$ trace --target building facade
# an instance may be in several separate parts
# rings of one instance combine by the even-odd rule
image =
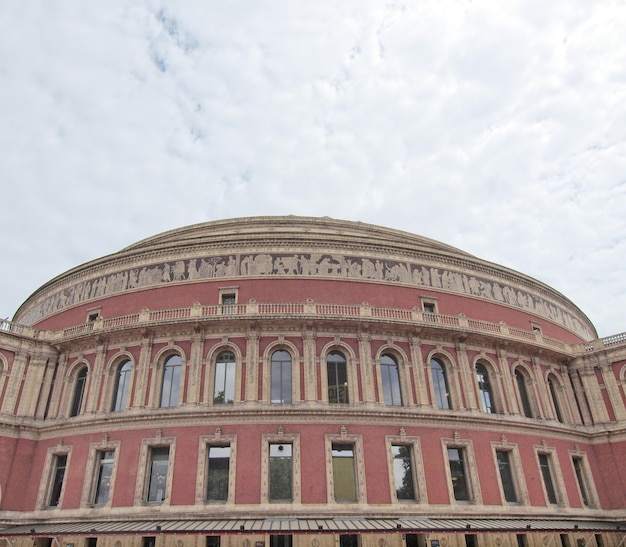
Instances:
[[[34,292],[10,321],[0,322],[0,546],[148,547],[159,546],[468,547],[620,547],[626,535],[626,334],[599,339],[591,322],[571,301],[542,282],[435,241],[395,230],[327,218],[261,217],[208,222],[160,234],[60,275]]]

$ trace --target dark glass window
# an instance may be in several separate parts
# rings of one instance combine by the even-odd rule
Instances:
[[[293,497],[292,485],[293,481],[292,445],[284,443],[271,443],[269,446],[269,501],[292,501]]]
[[[586,507],[590,505],[589,500],[586,484],[582,458],[574,457],[573,459],[573,463],[577,480],[579,487],[583,503]]]
[[[206,536],[206,547],[220,547],[220,536]]]
[[[148,489],[146,502],[160,503],[166,498],[166,490],[168,469],[169,457],[169,447],[153,447],[151,451],[149,474]]]
[[[549,504],[557,504],[557,498],[552,477],[549,458],[549,454],[539,454],[539,462],[544,484],[548,498]]]
[[[77,374],[75,383],[73,396],[71,409],[70,414],[71,417],[78,416],[82,410],[82,406],[86,384],[87,376],[87,368],[85,367],[80,369]]]
[[[292,403],[292,358],[290,353],[284,350],[274,351],[271,360],[271,403]]]
[[[230,460],[230,446],[210,446],[208,449],[207,489],[207,501],[223,502],[228,500]]]
[[[161,396],[160,407],[172,407],[177,406],[179,397],[180,386],[182,365],[182,358],[178,355],[172,355],[165,361],[163,374]]]
[[[58,507],[60,500],[67,463],[67,455],[56,455],[54,459],[54,463],[49,505],[51,507]]]
[[[347,369],[347,363],[345,357],[341,352],[333,351],[327,357],[328,402],[332,404],[345,404],[349,403],[349,391]]]
[[[97,538],[95,537],[87,537],[85,543],[86,547],[97,547]]]
[[[292,535],[270,535],[270,547],[292,547],[293,542]]]
[[[104,451],[102,452],[98,452],[98,463],[96,483],[93,505],[101,505],[106,504],[109,498],[115,451]]]
[[[557,389],[554,378],[550,376],[548,379],[548,383],[549,389],[554,407],[556,415],[558,421],[562,423],[564,422],[563,416],[560,405]]]
[[[532,418],[533,416],[531,408],[530,401],[527,388],[527,384],[525,376],[519,369],[516,369],[515,376],[519,394],[522,407],[522,412],[524,416]]]
[[[470,501],[470,495],[468,485],[465,460],[464,448],[448,448],[448,458],[454,496],[455,500],[460,501]]]
[[[393,467],[396,495],[398,500],[415,500],[415,492],[413,476],[412,457],[411,447],[406,445],[392,445]]]
[[[130,384],[131,368],[131,362],[128,359],[118,366],[116,376],[112,411],[120,411],[127,408]]]
[[[494,399],[489,376],[487,369],[482,363],[477,363],[476,368],[476,374],[479,391],[480,400],[483,411],[489,413],[495,413],[496,411],[494,403]]]
[[[448,383],[445,369],[442,363],[436,359],[431,359],[431,368],[435,400],[438,408],[443,409],[449,409],[452,407],[451,403]]]
[[[509,451],[499,450],[496,452],[498,465],[505,501],[512,503],[518,502],[515,486]]]
[[[384,353],[381,357],[380,365],[384,400],[386,405],[397,406],[401,406],[402,402],[398,364],[393,356]]]
[[[332,444],[332,467],[333,473],[334,495],[335,501],[344,502],[352,502],[357,501],[356,474],[354,456],[354,446],[346,444]]]
[[[213,400],[213,404],[230,404],[234,403],[235,389],[235,377],[236,365],[234,352],[227,351],[219,354],[216,360],[215,369],[214,395]]]
[[[359,543],[357,534],[342,534],[339,538],[339,547],[358,547]]]
[[[142,547],[155,547],[156,543],[156,539],[153,535],[149,537],[142,537]]]

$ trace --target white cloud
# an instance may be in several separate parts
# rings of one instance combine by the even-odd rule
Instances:
[[[602,336],[626,329],[618,311],[626,304],[626,265],[622,262],[625,234],[626,50],[621,31],[626,25],[626,5],[622,2],[521,0],[514,2],[454,0],[380,3],[372,0],[340,2],[164,2],[148,0],[122,0],[98,6],[40,0],[0,5],[0,148],[0,179],[3,185],[3,222],[10,236],[0,240],[0,255],[5,263],[0,291],[0,315],[9,316],[36,287],[70,267],[116,250],[159,231],[215,218],[272,214],[326,215],[385,225],[426,235],[534,276],[562,291],[591,316]]]

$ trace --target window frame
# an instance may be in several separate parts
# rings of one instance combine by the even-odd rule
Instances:
[[[129,408],[131,399],[131,388],[133,380],[134,370],[134,364],[132,358],[125,356],[118,360],[113,367],[114,376],[113,381],[113,388],[110,411],[113,412],[121,412]],[[120,381],[122,370],[127,364],[129,368],[125,374],[126,378],[124,382],[124,388],[125,394],[120,406],[118,408]]]
[[[140,454],[139,459],[134,504],[142,506],[166,506],[170,505],[175,457],[176,446],[175,437],[163,437],[157,436],[156,438],[142,439]],[[150,468],[153,461],[152,457],[154,449],[165,448],[169,449],[168,456],[168,467],[165,485],[165,498],[161,501],[148,501],[150,482]]]
[[[500,402],[497,397],[497,391],[494,387],[494,378],[493,367],[482,359],[478,359],[474,365],[474,376],[477,388],[479,407],[480,410],[488,414],[498,414],[501,407]],[[485,392],[489,395],[491,402],[490,411],[487,407],[485,400]],[[483,369],[484,373],[479,373],[479,366]],[[487,380],[481,382],[480,375]],[[483,387],[486,382],[487,385],[487,390]]]
[[[443,460],[445,463],[447,484],[450,504],[455,505],[478,505],[482,504],[482,496],[473,446],[473,442],[468,439],[462,439],[455,434],[454,438],[441,438]],[[462,450],[464,455],[463,463],[464,465],[464,473],[468,494],[468,500],[456,500],[451,471],[450,461],[448,453],[448,449],[455,449]]]
[[[529,505],[529,497],[518,445],[515,443],[511,443],[503,436],[501,442],[491,442],[495,470],[498,482],[501,501],[502,505],[520,506]],[[507,452],[509,456],[509,460],[511,468],[511,473],[517,501],[513,502],[507,501],[504,490],[497,457],[498,452]]]
[[[554,371],[549,371],[546,375],[546,384],[550,398],[551,409],[554,419],[564,424],[569,422],[565,397],[564,390],[565,389],[562,381]]]
[[[540,478],[546,507],[567,507],[567,498],[565,486],[557,454],[555,448],[547,446],[545,443],[535,447],[535,451],[536,463]],[[542,457],[546,457],[547,467],[555,496],[554,504],[549,498],[549,494],[548,489],[545,483],[545,477],[541,461]]]
[[[197,477],[196,490],[196,505],[227,505],[234,504],[237,452],[237,437],[234,435],[221,435],[221,431],[218,427],[215,434],[200,436],[199,440]],[[219,500],[208,500],[207,492],[208,488],[209,456],[209,448],[214,447],[220,447],[229,446],[230,450],[229,461],[228,490],[227,499],[223,501]]]
[[[261,490],[261,502],[275,505],[282,504],[291,505],[295,503],[301,503],[301,471],[300,434],[287,434],[280,432],[276,434],[262,434],[262,443],[261,476],[267,477],[267,481],[262,481]],[[292,499],[288,500],[274,500],[270,498],[270,491],[271,487],[270,482],[270,446],[276,444],[290,444],[292,448]]]
[[[159,360],[159,379],[158,408],[175,408],[182,403],[182,396],[184,392],[184,361],[183,354],[177,351],[172,351],[162,356]],[[172,385],[175,385],[174,381],[176,370],[172,372],[172,381],[168,380],[166,376],[168,372],[168,363],[175,358],[180,360],[179,364],[172,365],[172,369],[178,369],[178,387],[176,395],[176,403],[172,405]],[[167,404],[164,404],[164,390],[166,385],[166,381],[170,382],[169,393],[167,397]]]
[[[434,355],[429,358],[430,382],[432,402],[432,406],[440,410],[455,410],[454,398],[452,394],[452,384],[449,372],[450,364],[439,355]],[[448,406],[441,406],[439,399],[442,397],[441,384],[441,380],[435,377],[435,370],[442,379],[445,390],[443,393]],[[439,370],[432,367],[434,362],[439,366]]]
[[[106,438],[101,442],[90,444],[89,453],[86,464],[85,475],[85,481],[81,498],[81,507],[96,508],[110,508],[112,504],[118,467],[120,449],[121,445],[120,441],[110,441]],[[107,501],[102,504],[95,504],[99,475],[99,454],[111,451],[115,453],[112,468],[109,485],[109,495]]]
[[[327,497],[327,503],[333,505],[348,505],[352,506],[356,503],[364,503],[367,499],[366,485],[364,463],[363,445],[361,435],[349,435],[343,432],[339,435],[326,434],[325,439],[326,451]],[[353,458],[355,478],[356,496],[356,500],[335,500],[335,485],[333,469],[333,447],[338,445],[353,446]]]
[[[403,387],[405,382],[402,381],[402,369],[400,364],[400,360],[395,353],[386,350],[381,352],[377,360],[378,364],[378,369],[380,392],[381,395],[379,399],[385,406],[398,407],[404,407],[406,399]],[[396,386],[393,386],[394,380],[387,372],[395,368],[395,380]],[[385,388],[388,384],[390,387],[390,393],[391,401],[387,400],[388,389]],[[393,363],[382,363],[385,358],[389,359]],[[399,398],[399,402],[395,402],[394,391]],[[388,383],[384,382],[386,377],[389,379]]]
[[[58,510],[62,509],[68,474],[71,462],[72,445],[63,445],[61,440],[56,446],[48,448],[44,465],[44,469],[42,478],[40,482],[37,499],[37,508],[45,510]],[[58,457],[65,457],[65,463],[61,487],[59,492],[57,505],[50,505],[56,478]]]
[[[215,406],[228,405],[234,404],[237,399],[237,392],[238,364],[237,353],[230,348],[221,348],[212,360],[213,368],[211,378],[211,394],[210,403]],[[220,402],[216,402],[216,392],[218,385],[217,379],[218,371],[218,365],[224,365],[223,381],[223,385],[224,389],[223,394],[224,400]],[[229,373],[229,365],[232,365],[232,399],[226,399]],[[227,354],[232,355],[232,360],[220,360],[220,357]]]
[[[581,451],[577,445],[576,449],[569,452],[572,469],[575,476],[578,489],[579,499],[583,508],[596,509],[600,507],[597,491],[589,463],[586,452]],[[581,474],[577,473],[575,461],[579,462]],[[587,505],[584,502],[583,487],[587,495],[588,501]],[[580,483],[582,479],[582,486]]]
[[[529,418],[534,418],[538,417],[536,406],[536,398],[531,394],[532,382],[532,376],[525,366],[518,364],[513,368],[513,377],[515,380],[515,391],[520,415]],[[519,388],[523,385],[523,389]]]
[[[294,357],[291,351],[285,348],[276,348],[271,351],[269,361],[269,399],[271,404],[293,404],[294,400]],[[280,365],[279,392],[280,398],[275,400],[274,394],[275,365]],[[283,353],[289,356],[288,366],[289,374],[288,382],[285,378],[284,373],[286,369],[286,360],[279,359],[274,357],[279,353]],[[290,397],[286,400],[285,395]]]
[[[415,504],[428,503],[425,475],[420,441],[418,437],[405,436],[403,430],[399,436],[385,436],[388,459],[388,471],[389,481],[392,503],[415,505]],[[396,488],[393,446],[405,446],[409,447],[411,460],[414,495],[414,500],[399,499],[397,496]]]
[[[76,363],[72,368],[71,377],[71,391],[72,395],[70,401],[68,411],[68,417],[73,418],[84,414],[86,410],[87,392],[89,377],[89,367],[88,363],[81,361],[80,363]],[[78,392],[80,385],[80,395]]]

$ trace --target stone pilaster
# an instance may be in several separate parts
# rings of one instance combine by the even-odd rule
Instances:
[[[251,330],[246,335],[246,352],[245,363],[246,373],[245,396],[245,401],[250,402],[258,401],[259,377],[258,371],[259,363],[259,344],[260,336],[259,332],[255,330]]]
[[[139,360],[136,373],[134,376],[134,381],[132,393],[132,399],[131,408],[142,408],[145,406],[146,394],[148,387],[148,382],[152,349],[153,345],[153,338],[152,333],[144,333],[144,338],[142,339]],[[148,405],[151,403],[151,396]]]

